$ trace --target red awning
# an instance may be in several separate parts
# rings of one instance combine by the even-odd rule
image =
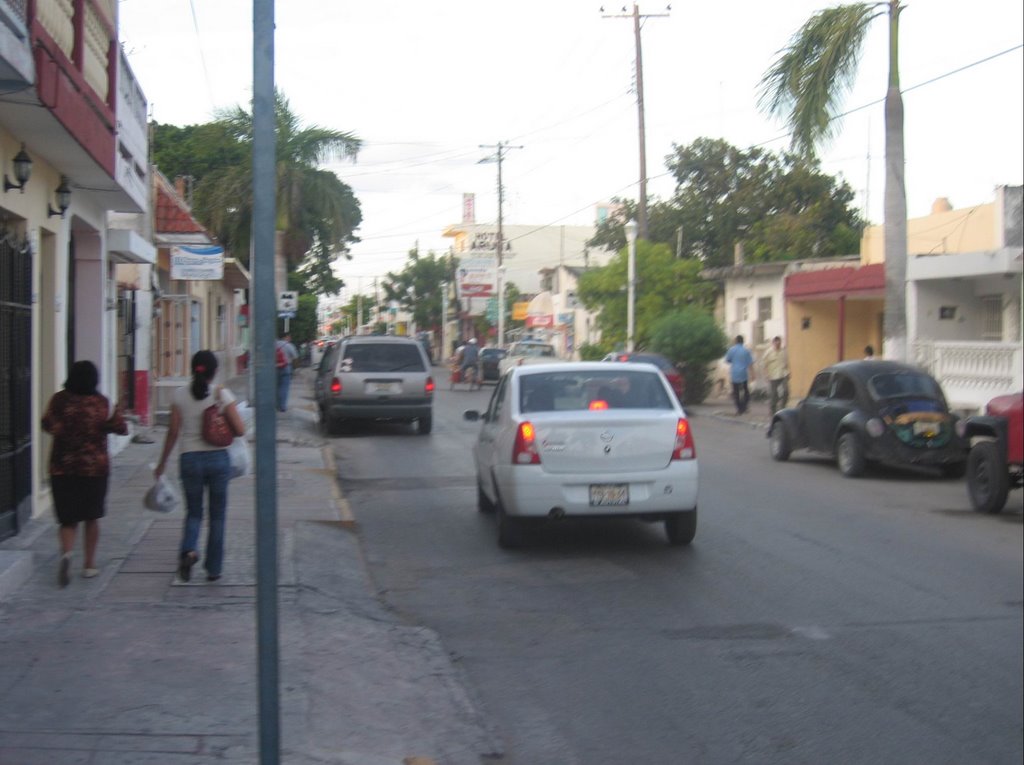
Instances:
[[[865,266],[855,267],[846,267],[800,272],[789,275],[785,282],[785,298],[789,300],[834,299],[841,297],[885,297],[885,279],[884,264],[870,264]]]

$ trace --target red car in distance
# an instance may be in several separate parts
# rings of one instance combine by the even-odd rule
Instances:
[[[679,402],[683,403],[685,388],[685,380],[679,370],[665,357],[659,354],[645,351],[635,351],[633,352],[614,352],[606,355],[602,360],[607,361],[650,363],[657,367],[665,376],[676,395]]]

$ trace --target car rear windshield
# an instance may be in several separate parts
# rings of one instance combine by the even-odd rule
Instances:
[[[342,372],[421,372],[426,371],[419,348],[415,344],[362,343],[352,344],[345,348],[340,370]]]
[[[941,390],[936,382],[928,375],[912,373],[888,373],[874,376],[870,379],[869,384],[872,395],[879,400],[892,398],[916,396],[942,400]]]
[[[573,411],[607,409],[673,409],[672,403],[658,374],[647,372],[615,371],[606,372],[590,371],[570,371],[523,375],[520,382],[520,410],[524,413],[557,411]]]

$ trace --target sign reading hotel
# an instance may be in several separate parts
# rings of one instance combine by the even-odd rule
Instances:
[[[460,261],[457,272],[460,297],[464,298],[481,297],[490,297],[494,292],[496,272],[496,260],[492,257],[481,257],[477,258],[470,258]]]
[[[171,280],[213,280],[218,281],[223,278],[224,250],[221,246],[173,246],[170,251],[171,267]]]

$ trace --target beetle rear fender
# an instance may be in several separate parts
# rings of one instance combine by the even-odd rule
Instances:
[[[783,409],[776,413],[773,418],[769,430],[769,435],[774,428],[779,427],[785,428],[793,449],[806,448],[806,442],[799,430],[796,410],[792,409]]]

